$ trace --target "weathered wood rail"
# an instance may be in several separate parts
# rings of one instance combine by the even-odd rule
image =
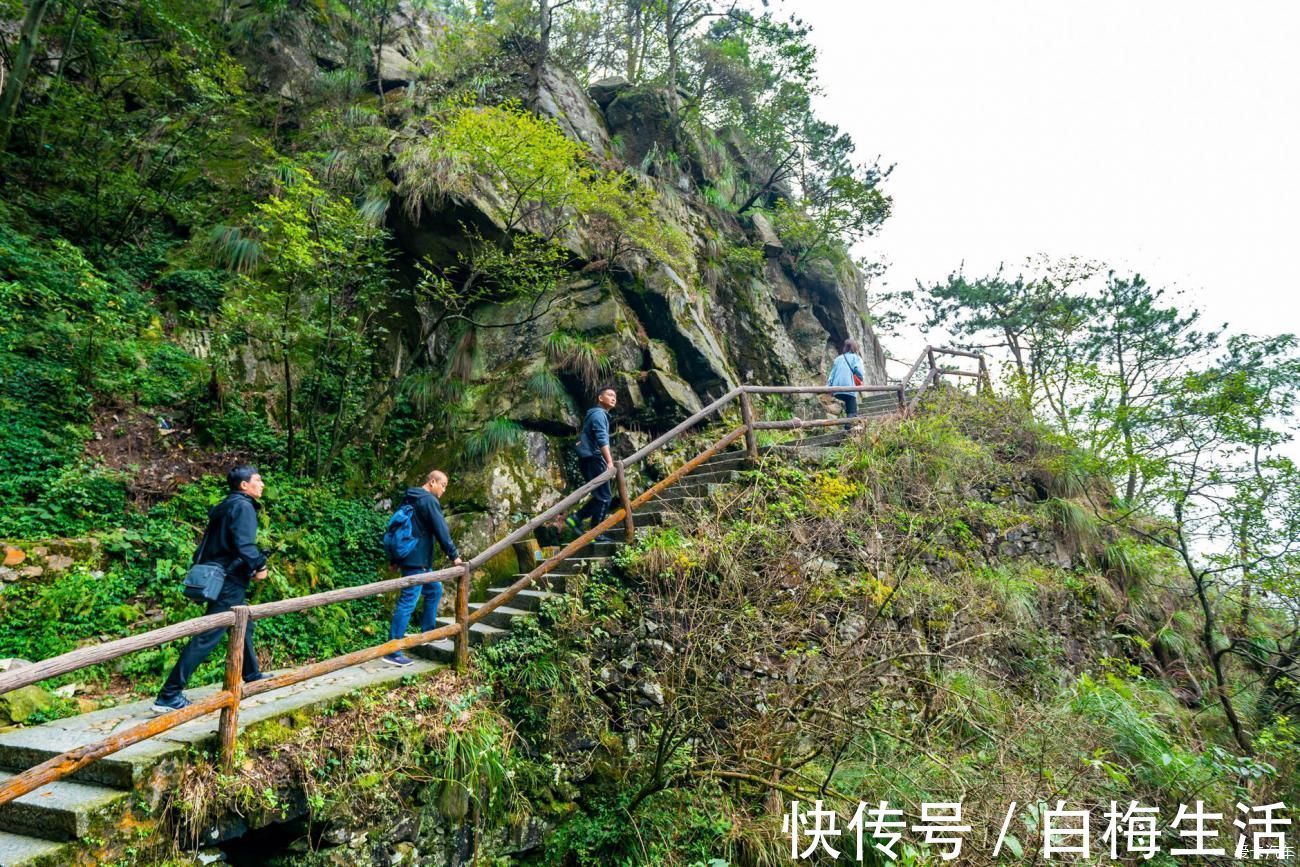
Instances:
[[[895,394],[900,415],[915,407],[923,392],[950,375],[974,377],[978,387],[991,387],[986,363],[980,354],[949,348],[927,346],[901,381],[884,385],[840,386],[740,386],[732,390],[564,498],[460,566],[261,604],[237,606],[228,612],[198,617],[151,631],[84,648],[0,674],[0,694],[216,628],[230,628],[222,690],[97,742],[59,755],[0,783],[0,806],[69,775],[103,757],[208,714],[220,711],[218,738],[221,765],[227,772],[233,768],[241,699],[285,687],[418,645],[455,636],[454,662],[461,670],[468,664],[470,627],[510,600],[564,560],[588,545],[596,536],[622,523],[629,543],[635,535],[634,511],[743,436],[748,460],[758,462],[757,431],[851,424],[853,417],[756,421],[751,395],[823,394],[853,392]],[[310,664],[249,684],[241,683],[245,631],[257,620],[375,596],[412,586],[455,580],[455,623]],[[468,606],[472,575],[490,560],[582,500],[598,487],[613,479],[621,505],[607,517],[471,613]],[[739,400],[742,422],[660,481],[631,498],[626,471],[730,405]],[[940,354],[978,360],[978,371],[940,367],[936,359]],[[911,385],[924,365],[929,367],[918,388]]]

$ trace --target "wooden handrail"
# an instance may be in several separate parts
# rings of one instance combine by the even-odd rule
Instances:
[[[219,692],[100,741],[71,750],[0,783],[0,806],[68,775],[102,757],[213,712],[221,711],[218,739],[221,767],[228,772],[233,764],[240,700],[301,682],[430,641],[456,638],[455,663],[462,668],[469,659],[469,629],[605,531],[623,522],[629,542],[635,533],[632,512],[743,436],[748,458],[757,460],[756,431],[850,424],[857,419],[846,417],[807,420],[757,421],[750,395],[766,394],[897,393],[900,414],[913,408],[930,385],[946,375],[968,376],[991,388],[984,356],[955,348],[926,346],[903,379],[886,385],[834,386],[738,386],[569,494],[462,565],[303,596],[235,608],[231,612],[201,616],[147,632],[80,649],[0,674],[0,694],[142,650],[218,628],[231,628],[223,685]],[[248,684],[241,683],[244,630],[257,620],[366,598],[401,589],[453,579],[457,580],[456,621],[447,625],[307,665]],[[474,571],[612,479],[619,485],[620,508],[472,612],[468,611],[468,591]],[[739,398],[743,422],[634,499],[629,499],[626,471]],[[934,360],[937,354],[980,359],[979,372],[939,367]],[[909,404],[905,401],[910,382],[928,359],[930,370]]]
[[[0,674],[0,695],[49,678],[69,673],[93,665],[111,661],[131,652],[153,648],[177,639],[186,638],[216,628],[228,627],[234,624],[234,613],[225,612],[191,619],[147,632],[76,650]]]
[[[665,444],[671,441],[703,419],[709,417],[744,392],[749,390],[750,386],[739,386],[726,394],[634,453],[623,462],[625,466],[633,466]]]

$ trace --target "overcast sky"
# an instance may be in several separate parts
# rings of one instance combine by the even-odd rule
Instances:
[[[1210,319],[1253,334],[1300,330],[1300,168],[1300,2],[1098,1],[1064,3],[1049,0],[799,0],[786,6],[811,23],[825,95],[818,112],[853,135],[860,158],[897,164],[888,186],[895,213],[859,252],[891,263],[884,283],[892,289],[940,279],[963,262],[971,275],[1041,254],[1095,258],[1145,275],[1154,285],[1177,285],[1204,307]],[[915,350],[889,346],[900,357]]]

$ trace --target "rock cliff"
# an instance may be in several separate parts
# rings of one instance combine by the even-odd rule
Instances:
[[[573,277],[534,308],[535,299],[492,305],[474,313],[480,327],[470,338],[468,392],[474,396],[472,416],[461,433],[507,422],[518,435],[486,459],[455,468],[456,445],[432,424],[411,441],[403,467],[412,475],[436,461],[460,470],[448,498],[454,508],[477,514],[473,524],[487,537],[511,517],[553,503],[573,478],[564,463],[593,382],[558,370],[548,354],[548,336],[561,334],[580,340],[601,358],[599,379],[615,385],[620,395],[615,421],[633,443],[666,429],[738,384],[820,384],[844,339],[853,338],[861,345],[869,382],[885,382],[884,354],[869,325],[863,277],[846,256],[797,261],[760,211],[739,214],[704,195],[725,176],[759,182],[763,161],[734,130],[711,135],[707,143],[673,120],[664,91],[607,78],[585,89],[567,72],[550,66],[543,72],[534,106],[605,165],[637,169],[657,191],[657,216],[687,237],[694,274],[678,274],[664,264],[641,257],[625,267],[602,269],[596,241],[578,225],[560,238],[573,256]],[[488,234],[503,231],[489,190],[477,190],[419,210],[418,220],[400,206],[390,207],[388,219],[398,263],[454,262],[466,225]],[[278,38],[276,51],[262,57],[266,86],[289,100],[308,89],[300,82],[308,69],[327,70],[330,52],[317,35],[293,34]],[[380,76],[388,87],[401,87],[437,28],[399,4]],[[525,96],[526,68],[507,62],[491,97],[502,100]],[[538,393],[527,386],[531,377],[554,372],[563,389]],[[824,416],[829,398],[794,405],[802,416]],[[407,329],[407,345],[394,347],[396,371],[415,352],[408,342],[420,329]],[[430,345],[428,357],[445,359],[453,347]],[[410,320],[423,314],[408,308],[399,312]],[[546,311],[531,319],[529,307]]]

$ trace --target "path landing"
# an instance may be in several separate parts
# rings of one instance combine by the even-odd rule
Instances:
[[[72,841],[89,833],[93,820],[126,798],[165,760],[178,757],[190,748],[212,748],[216,743],[219,714],[210,714],[105,757],[76,772],[70,778],[46,785],[0,808],[0,867],[60,863],[59,855]],[[125,704],[35,726],[0,732],[0,781],[73,748],[99,741],[151,718],[152,699]],[[400,668],[375,660],[288,687],[243,699],[239,716],[239,730],[301,710],[322,707],[350,693],[443,669],[439,663],[421,660]],[[219,684],[187,690],[192,701],[218,691]]]

